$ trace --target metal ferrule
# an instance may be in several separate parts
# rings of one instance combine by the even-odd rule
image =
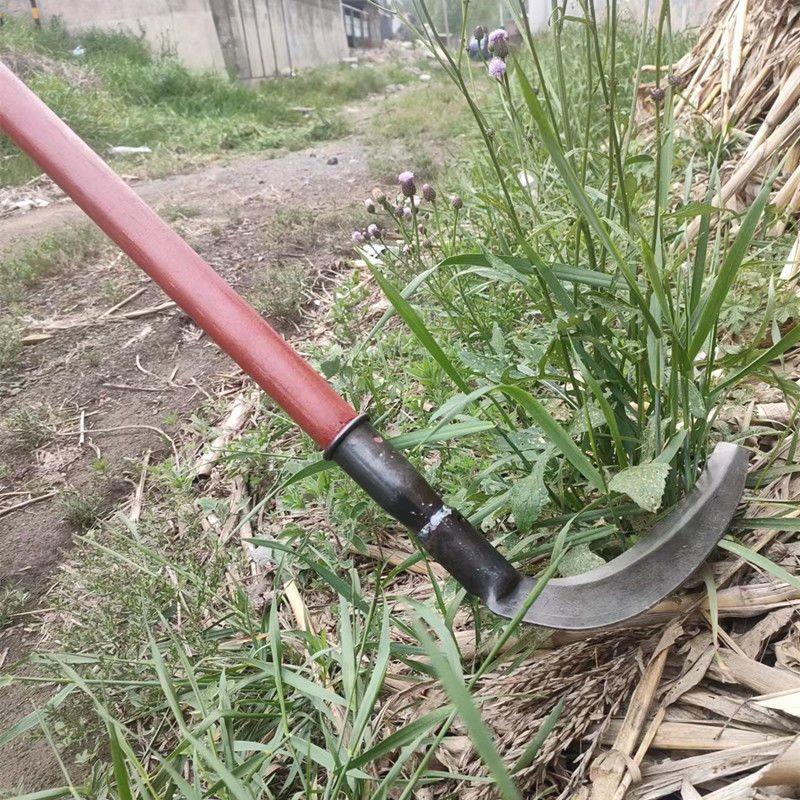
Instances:
[[[457,511],[448,507],[417,470],[379,434],[372,427],[363,415],[348,424],[326,450],[325,457],[334,461],[351,477],[389,514],[415,533],[427,552],[471,593],[487,601],[503,597],[515,588],[521,577],[515,568]]]

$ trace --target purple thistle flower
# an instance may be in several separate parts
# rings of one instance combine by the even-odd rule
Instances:
[[[459,195],[452,195],[450,198],[450,203],[452,208],[456,210],[460,210],[463,206],[463,202]]]
[[[402,249],[402,254],[407,255],[411,254],[412,250],[412,246],[408,244],[405,244]]]
[[[415,193],[416,189],[414,181],[414,173],[410,171],[403,171],[398,176],[398,182],[400,185],[402,193],[407,197],[412,197]]]
[[[394,211],[395,215],[399,217],[403,217],[404,215],[404,206],[399,204],[394,206]]]
[[[371,238],[379,238],[380,234],[380,230],[377,224],[373,223],[367,227],[367,232]]]
[[[407,207],[403,207],[403,217],[407,219],[412,217],[413,213],[410,207],[405,206]]]
[[[500,81],[504,76],[506,72],[506,63],[501,58],[493,57],[490,61],[487,68],[490,76]]]
[[[429,202],[434,202],[436,198],[436,194],[435,188],[431,185],[427,183],[423,184],[421,189],[422,195],[425,200]]]
[[[363,244],[365,240],[364,234],[361,231],[357,230],[352,233],[351,237],[352,241],[356,244]]]
[[[489,34],[488,39],[488,49],[495,57],[504,58],[508,55],[508,33],[503,29],[496,29]]]

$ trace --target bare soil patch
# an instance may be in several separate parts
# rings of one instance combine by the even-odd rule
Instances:
[[[28,594],[29,604],[13,618],[18,622],[0,632],[0,662],[5,670],[38,646],[37,631],[24,626],[30,611],[46,607],[50,576],[83,526],[131,501],[143,459],[158,461],[171,452],[171,441],[212,387],[236,368],[179,309],[168,305],[161,290],[112,247],[101,242],[95,257],[46,278],[24,298],[28,343],[18,363],[4,373],[0,389],[0,545],[0,587],[18,586]],[[348,243],[354,204],[369,188],[365,157],[358,139],[352,138],[274,159],[250,158],[191,174],[142,183],[136,189],[183,233],[195,248],[286,335],[293,335],[314,285],[331,274]],[[29,790],[61,781],[61,773],[46,740],[19,742],[0,752],[0,790]],[[70,201],[0,220],[0,250],[39,236],[84,224],[85,216]],[[49,691],[16,686],[2,689],[0,732],[5,730],[47,697]]]

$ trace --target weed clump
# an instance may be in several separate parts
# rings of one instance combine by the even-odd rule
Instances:
[[[106,509],[106,505],[102,498],[93,492],[65,492],[61,498],[61,503],[65,520],[76,530],[82,532],[88,531],[97,524],[102,517]]]
[[[12,317],[0,318],[0,369],[6,368],[15,364],[22,351],[22,326],[16,318]]]
[[[31,450],[43,447],[53,441],[56,435],[57,416],[51,406],[45,403],[38,403],[15,409],[2,420],[2,428],[11,436],[16,447],[23,450]]]
[[[28,600],[28,593],[16,586],[10,585],[2,585],[0,588],[0,633],[12,624],[16,614],[24,608]]]

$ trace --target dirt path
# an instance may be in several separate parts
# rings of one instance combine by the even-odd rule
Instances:
[[[244,157],[228,165],[213,165],[199,172],[183,174],[132,184],[136,191],[148,204],[163,205],[164,201],[196,206],[212,214],[221,207],[234,207],[257,203],[276,207],[310,188],[332,189],[342,180],[346,185],[364,165],[364,155],[356,136],[274,158],[268,156]],[[85,221],[86,216],[66,197],[46,207],[8,217],[0,222],[0,251],[14,241],[34,237],[72,223]],[[327,164],[330,158],[338,159],[336,164]]]
[[[142,273],[107,244],[95,241],[82,248],[79,260],[44,280],[25,296],[25,311],[33,331],[42,331],[40,342],[26,346],[18,363],[0,379],[0,591],[13,585],[28,593],[27,605],[0,634],[0,667],[6,669],[40,645],[37,629],[25,626],[28,611],[47,606],[47,592],[53,570],[64,561],[72,538],[94,518],[130,503],[143,459],[156,462],[170,453],[170,440],[210,390],[236,368],[176,307],[163,307],[166,297]],[[166,215],[190,243],[289,337],[295,329],[281,296],[296,290],[296,281],[312,282],[335,268],[336,257],[346,254],[356,209],[370,187],[364,150],[358,135],[276,158],[251,157],[196,173],[143,183],[135,187],[142,197]],[[32,791],[64,781],[47,741],[41,738],[0,748],[0,791]],[[0,249],[56,231],[74,232],[87,218],[71,202],[66,201],[0,221]],[[51,692],[12,685],[0,690],[0,734],[49,696]],[[272,316],[276,302],[283,319]]]

